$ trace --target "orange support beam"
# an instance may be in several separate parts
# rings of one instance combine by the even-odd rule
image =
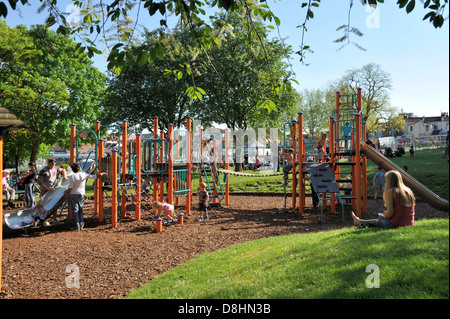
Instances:
[[[298,116],[298,159],[297,157],[298,164],[299,176],[298,180],[299,190],[299,201],[298,210],[299,214],[303,214],[304,210],[303,212],[305,201],[305,190],[303,178],[303,169],[304,151],[303,128],[303,113],[299,111]]]
[[[229,168],[229,149],[228,151],[229,145],[229,137],[230,131],[227,127],[227,129],[225,129],[225,170],[228,170]],[[225,204],[229,204],[229,177],[227,173],[225,184]]]
[[[295,151],[296,147],[295,142],[296,144],[297,128],[297,123],[294,122],[292,128],[292,148],[294,151],[294,155],[292,173],[292,208],[293,210],[297,209],[296,203],[297,199],[296,175],[297,168],[296,167],[297,160]],[[301,172],[300,168],[299,169]]]
[[[118,216],[118,182],[117,178],[118,172],[117,174],[118,164],[118,150],[113,148],[112,153],[112,163],[111,167],[112,173],[112,198],[111,202],[112,218],[112,226],[113,228],[117,228]]]
[[[167,189],[168,196],[168,200],[167,202],[172,205],[173,205],[173,124],[169,124],[168,133],[169,142],[168,145],[168,185]]]
[[[76,150],[76,144],[75,146],[76,140],[76,124],[72,123],[70,126],[70,164],[71,166],[74,162],[75,164]]]
[[[136,134],[135,146],[136,150],[136,154],[137,156],[135,162],[136,179],[137,179],[136,183],[135,204],[135,217],[138,222],[141,218],[141,202],[140,204],[141,196],[141,164],[142,160],[141,147],[141,134]]]
[[[186,179],[187,188],[189,188],[189,192],[186,198],[186,215],[190,215],[191,210],[192,198],[192,165],[193,167],[192,160],[192,130],[191,126],[192,126],[191,118],[187,118],[186,122],[187,136],[187,151],[186,155],[187,169],[187,181]]]

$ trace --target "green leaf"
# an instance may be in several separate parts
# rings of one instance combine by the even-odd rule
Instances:
[[[140,55],[139,56],[138,61],[138,65],[142,66],[143,65],[146,63],[147,63],[148,59],[148,53],[146,51],[142,51]]]
[[[414,10],[415,6],[415,0],[411,0],[407,6],[406,9],[406,11],[408,14]]]

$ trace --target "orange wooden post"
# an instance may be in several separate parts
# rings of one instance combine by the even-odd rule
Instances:
[[[296,141],[295,141],[297,134],[297,123],[294,122],[292,126],[292,148],[294,151],[293,165],[292,172],[292,209],[294,210],[297,208],[296,203],[297,200],[296,175],[297,168],[296,167],[297,159],[295,149],[296,151]]]
[[[156,232],[158,233],[162,232],[162,218],[160,217],[159,216],[156,220]]]
[[[99,195],[101,191],[100,186],[101,180],[102,179],[98,178],[94,181],[94,214],[98,216],[99,214]],[[100,131],[100,121],[97,120],[95,123],[95,128],[94,130],[97,137],[97,141],[98,143],[98,138]],[[98,165],[96,167],[97,173],[100,173],[98,164],[100,160],[99,159],[99,154],[98,144],[97,146],[96,163],[94,164]]]
[[[122,145],[121,164],[121,181],[124,185],[126,183],[127,163],[127,120],[123,120],[122,124],[123,128],[122,137]],[[126,204],[127,198],[128,197],[124,196],[124,192],[122,192],[121,201],[121,217],[126,217],[127,214],[126,209]]]
[[[72,165],[76,160],[76,124],[72,123],[70,126],[70,153],[69,151],[70,157],[70,165]],[[71,205],[68,205],[68,210],[69,220],[73,220],[73,213],[71,207]]]
[[[190,215],[192,199],[192,149],[191,122],[191,118],[187,118],[186,122],[187,136],[187,140],[186,142],[187,146],[186,155],[187,173],[186,184],[189,191],[186,198],[186,215]]]
[[[178,223],[181,225],[183,225],[184,221],[184,215],[183,213],[179,213],[178,216]]]
[[[75,164],[76,150],[76,144],[75,146],[76,140],[76,124],[72,123],[73,124],[70,124],[70,164],[71,166],[74,162]]]
[[[104,206],[103,199],[104,201],[103,194],[103,183],[101,179],[101,178],[98,179],[100,191],[99,192],[99,205],[98,218],[100,223],[103,222],[104,218]],[[99,157],[98,161],[99,165],[98,168],[99,172],[102,172],[103,167],[102,166],[101,161],[104,156],[104,148],[105,142],[103,139],[99,139],[99,145],[98,149]]]
[[[361,133],[361,115],[359,112],[355,117],[356,134],[355,139],[355,162],[356,160],[355,169],[355,173],[354,177],[355,185],[356,207],[356,212],[358,217],[362,216],[361,215],[361,158],[360,149],[361,143],[360,145]]]
[[[362,110],[362,90],[363,89],[359,88],[357,90],[357,104],[358,112],[361,112]]]
[[[168,137],[169,141],[168,146],[168,189],[167,191],[168,195],[168,200],[167,202],[172,205],[173,203],[173,124],[169,124],[168,133]]]
[[[330,154],[331,170],[334,176],[335,159],[334,155],[335,151],[335,127],[334,116],[330,117]],[[334,213],[336,212],[335,205],[336,204],[335,200],[331,200],[330,202],[331,212]],[[331,194],[332,198],[336,198],[336,194],[332,193],[334,194]]]
[[[229,137],[230,131],[227,127],[227,129],[225,129],[225,170],[228,170],[229,168]],[[225,204],[229,204],[229,176],[227,173],[226,177],[225,186]]]
[[[137,133],[139,134],[136,134],[135,146],[137,155],[135,163],[136,179],[137,177],[136,188],[136,192],[135,197],[136,201],[135,206],[135,219],[139,221],[141,218],[141,202],[140,204],[141,196],[141,163],[142,159],[141,144],[141,134]]]
[[[117,228],[118,216],[118,179],[117,181],[118,174],[117,169],[118,171],[118,150],[113,148],[112,153],[112,163],[111,168],[112,172],[111,177],[112,175],[112,201],[111,205],[112,215],[112,226],[113,228]]]
[[[304,204],[304,200],[305,192],[304,194],[303,172],[304,147],[303,136],[303,113],[299,111],[298,116],[298,164],[299,176],[298,180],[299,190],[299,201],[298,210],[299,214],[303,214]]]

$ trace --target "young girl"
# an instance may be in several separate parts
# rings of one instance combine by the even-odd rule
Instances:
[[[199,198],[199,209],[201,213],[200,221],[203,221],[204,219],[208,220],[209,219],[208,214],[207,208],[208,208],[209,195],[207,191],[206,190],[206,183],[202,182],[201,182],[198,189],[197,194]],[[204,216],[205,213],[205,218]]]
[[[163,216],[171,220],[173,220],[174,209],[173,205],[166,203],[162,203],[158,201],[154,201],[156,202],[153,202],[153,207],[157,209],[157,217],[161,217],[161,214],[165,215]]]
[[[416,223],[414,222],[415,208],[415,198],[413,192],[405,185],[399,172],[391,170],[385,174],[385,190],[383,194],[383,198],[385,203],[386,209],[383,213],[379,213],[378,219],[365,220],[359,219],[352,211],[352,216],[354,221],[354,225],[358,226],[361,224],[366,224],[379,227],[388,228],[406,226],[412,226]]]

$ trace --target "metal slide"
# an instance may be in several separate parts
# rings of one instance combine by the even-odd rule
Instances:
[[[18,211],[5,214],[4,219],[7,226],[11,229],[20,229],[30,227],[34,222],[33,214],[36,210],[36,206],[38,202],[42,202],[45,210],[47,211],[47,218],[51,216],[54,212],[56,210],[65,202],[66,198],[64,195],[64,191],[68,188],[70,182],[67,180],[63,182],[61,179],[56,182],[54,188],[56,190],[47,192],[33,207]],[[83,162],[82,166],[83,171],[90,173],[95,169],[95,162],[92,160]],[[67,177],[73,174],[69,166],[67,173]]]
[[[397,170],[402,176],[404,183],[412,190],[415,195],[420,197],[420,198],[431,206],[439,210],[449,212],[449,202],[442,198],[437,195],[406,172],[375,149],[369,146],[365,143],[361,141],[361,152],[369,159],[377,165],[381,167],[386,171],[393,170]]]

